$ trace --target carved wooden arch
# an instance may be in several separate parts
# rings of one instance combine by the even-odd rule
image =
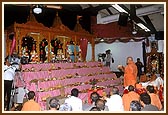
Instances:
[[[75,34],[76,36],[76,40],[78,43],[80,39],[83,38],[87,39],[91,44],[92,48],[92,61],[95,61],[95,40],[96,36],[92,35],[87,31],[83,29],[81,25],[79,24],[79,20],[77,20],[77,24],[75,26],[74,30],[76,34]],[[84,61],[86,61],[85,59]]]
[[[74,32],[73,30],[72,32],[69,28],[62,24],[61,20],[58,16],[58,14],[57,13],[52,27],[49,28],[44,26],[42,23],[38,23],[34,16],[30,11],[30,16],[28,17],[28,21],[25,23],[20,24],[15,22],[14,24],[7,29],[7,35],[8,37],[10,33],[13,32],[15,33],[16,43],[16,51],[18,51],[20,56],[21,56],[21,50],[22,38],[26,36],[26,35],[30,35],[36,40],[38,45],[39,45],[41,40],[45,38],[46,40],[47,38],[48,43],[50,43],[52,39],[59,36],[63,36],[67,37],[71,40],[76,41],[74,42],[79,42],[80,38],[84,38],[88,39],[88,40],[92,45],[92,61],[96,60],[95,59],[94,52],[95,43],[94,40],[95,36],[90,34],[82,28],[80,24],[78,23],[76,24]],[[7,47],[6,54],[9,54],[10,50],[11,40],[7,39],[6,42],[7,43],[6,45]],[[40,53],[39,47],[36,47],[38,52],[39,55]],[[50,61],[50,57],[48,55],[48,61]],[[50,45],[48,45],[48,49],[50,49]]]
[[[162,52],[157,52],[157,51],[156,47],[152,47],[151,52],[147,53],[146,54],[146,58],[147,64],[146,69],[147,67],[147,73],[151,73],[154,72],[158,74],[163,74],[164,72],[164,65],[163,61],[164,57]]]

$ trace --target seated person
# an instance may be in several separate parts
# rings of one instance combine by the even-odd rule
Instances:
[[[105,105],[105,101],[101,99],[99,99],[95,102],[95,106],[101,110],[102,111],[109,111],[107,106]]]
[[[119,89],[117,87],[113,87],[111,93],[110,91],[110,95],[111,95],[109,99],[107,98],[106,106],[108,106],[109,111],[124,111],[123,103],[122,98],[119,94]]]
[[[142,106],[141,112],[142,111],[159,111],[159,109],[155,106],[151,104],[151,100],[150,96],[146,93],[142,93],[141,95],[140,93],[140,102]]]
[[[26,102],[24,104],[21,111],[41,111],[41,109],[40,105],[36,102],[35,101],[35,92],[33,91],[29,91],[28,95],[28,99],[30,99]]]
[[[162,105],[160,100],[159,97],[155,92],[154,86],[148,85],[146,89],[147,89],[147,91],[150,96],[151,100],[151,104],[157,106],[160,111],[162,109]]]
[[[65,102],[65,103],[69,104],[72,108],[72,111],[82,111],[82,100],[78,97],[79,91],[77,88],[73,88],[71,91],[71,96],[66,99]]]
[[[97,92],[93,92],[93,94],[92,92],[90,96],[91,100],[91,104],[87,104],[83,105],[83,109],[84,111],[88,111],[93,107],[95,107],[95,103],[100,97],[100,96]]]
[[[161,89],[159,88],[163,86],[163,79],[161,77],[157,77],[155,73],[153,73],[152,72],[151,77],[149,84],[154,86],[157,90]]]
[[[49,111],[55,111],[59,110],[60,104],[59,105],[59,100],[56,98],[51,98],[49,102]]]
[[[140,97],[135,91],[135,90],[134,86],[130,85],[128,88],[128,92],[129,91],[127,94],[123,94],[122,98],[124,107],[124,111],[129,111],[130,109],[130,103],[134,100],[139,101],[139,97]]]
[[[132,102],[131,100],[130,107],[130,111],[141,111],[141,105],[139,101],[137,101],[133,100]]]

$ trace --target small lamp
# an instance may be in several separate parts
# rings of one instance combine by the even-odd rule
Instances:
[[[33,10],[34,13],[38,14],[42,13],[42,9],[43,8],[39,7],[39,5],[36,5],[34,9]]]

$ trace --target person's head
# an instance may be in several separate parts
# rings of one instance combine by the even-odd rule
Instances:
[[[129,91],[130,93],[130,91],[134,91],[134,86],[133,85],[129,85],[128,89]]]
[[[49,102],[49,106],[51,110],[52,108],[58,110],[60,106],[59,101],[57,98],[51,98]]]
[[[131,57],[127,57],[127,64],[131,63],[132,61],[133,63],[133,58]]]
[[[139,101],[133,100],[132,102],[131,100],[130,107],[130,111],[141,111],[141,105]]]
[[[96,107],[92,107],[89,111],[101,111],[100,108]]]
[[[137,58],[137,62],[140,62],[140,58]]]
[[[119,89],[117,87],[113,87],[111,91],[111,95],[118,94],[119,94]]]
[[[111,52],[111,50],[109,48],[107,51],[106,49],[106,54],[110,54]]]
[[[140,101],[143,103],[141,103],[144,107],[144,104],[147,105],[151,104],[151,99],[148,93],[143,93],[141,94],[140,95]]]
[[[164,78],[164,74],[162,74],[164,73],[160,74],[160,76],[163,80]]]
[[[79,90],[77,88],[73,88],[71,91],[71,96],[79,97],[78,96]]]
[[[35,99],[35,92],[33,91],[29,91],[28,94],[28,99],[30,100]]]
[[[155,72],[153,72],[152,71],[150,80],[152,81],[156,80],[157,77]]]
[[[154,86],[150,85],[149,84],[146,88],[149,93],[154,93],[155,91]]]
[[[5,65],[9,66],[10,64],[9,60],[9,56],[8,55],[5,59]]]
[[[98,93],[97,92],[93,92],[93,94],[92,92],[90,96],[92,103],[97,101],[100,97]]]
[[[95,106],[101,110],[104,110],[105,108],[105,101],[101,99],[99,99],[95,102]]]

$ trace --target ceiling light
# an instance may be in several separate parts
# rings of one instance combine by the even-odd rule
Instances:
[[[105,40],[103,38],[99,41],[103,42]]]
[[[53,8],[58,9],[62,9],[62,6],[56,5],[46,5],[47,8]]]
[[[137,34],[137,31],[133,30],[132,33],[133,35]]]
[[[137,24],[133,21],[135,20],[132,20],[133,24],[133,29],[132,33],[133,35],[137,34],[136,28],[135,24]]]
[[[34,9],[33,10],[34,13],[38,14],[42,13],[42,8],[37,5],[36,5]]]
[[[114,8],[120,12],[124,12],[128,14],[129,13],[117,4],[115,4],[111,6],[115,7]]]
[[[138,26],[143,29],[147,32],[151,31],[145,26],[141,23],[137,23]]]

